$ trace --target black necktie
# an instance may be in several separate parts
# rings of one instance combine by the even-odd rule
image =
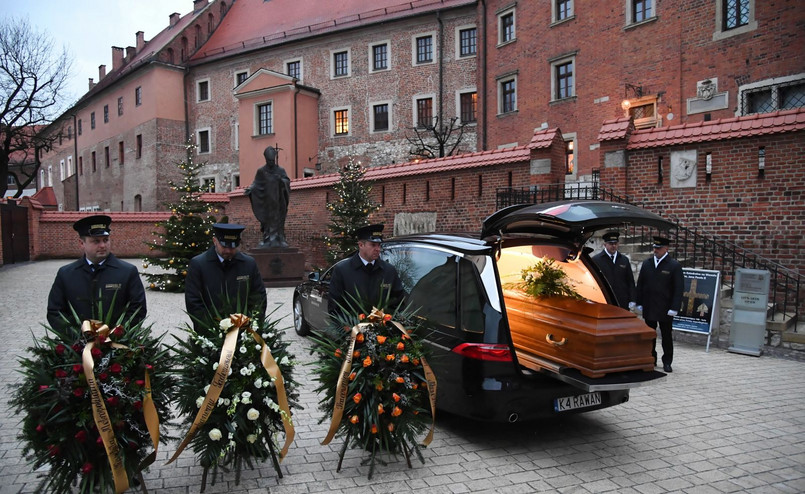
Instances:
[[[614,265],[615,261],[615,255],[612,255],[610,256],[613,263]]]
[[[222,261],[222,265],[225,270],[226,269],[230,267],[232,263],[232,260],[226,259]]]
[[[365,266],[365,268],[366,272],[371,273],[373,268],[373,263],[367,263]]]

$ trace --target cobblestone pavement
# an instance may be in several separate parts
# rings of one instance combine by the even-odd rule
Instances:
[[[378,466],[372,481],[367,480],[368,469],[358,451],[348,451],[340,474],[335,472],[340,441],[321,447],[327,425],[318,423],[317,397],[310,384],[302,387],[301,401],[305,409],[294,414],[297,436],[282,466],[283,478],[278,479],[269,462],[243,472],[239,485],[231,472],[206,489],[210,493],[292,493],[327,492],[376,493],[417,491],[431,493],[495,492],[636,493],[805,493],[805,363],[764,356],[751,357],[713,348],[706,354],[703,346],[678,341],[673,372],[660,384],[634,390],[628,403],[600,411],[540,422],[490,425],[440,414],[434,441],[424,452],[425,465],[415,461],[410,470],[403,461],[392,461],[386,466]],[[19,382],[15,359],[32,343],[32,334],[43,334],[47,293],[58,268],[67,261],[53,260],[0,267],[0,326],[5,343],[0,350],[5,369],[0,380],[5,389]],[[8,409],[6,392],[0,406],[0,494],[35,492],[40,472],[33,472],[21,456],[21,447],[16,438],[20,418]],[[202,472],[188,449],[175,464],[163,465],[176,446],[174,442],[160,448],[158,461],[144,475],[149,492],[173,494],[199,493]],[[182,294],[148,293],[148,322],[171,330],[186,320]],[[276,307],[289,329],[287,337],[300,364],[311,360],[308,343],[290,329],[291,288],[269,289],[269,307]],[[295,372],[302,383],[309,369],[301,364]]]

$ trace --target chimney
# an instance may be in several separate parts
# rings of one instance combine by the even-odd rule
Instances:
[[[169,26],[174,26],[179,22],[180,18],[181,17],[179,13],[172,13],[169,17]]]
[[[92,90],[94,88],[95,84],[93,78],[89,78],[88,86],[88,90]]]
[[[137,52],[141,52],[141,51],[144,47],[145,43],[144,36],[144,32],[139,30],[136,34],[136,48]]]
[[[99,68],[99,81],[103,80],[106,76],[106,65],[100,65]]]
[[[126,49],[126,54],[125,59],[126,63],[130,62],[135,57],[136,53],[135,47],[129,46]]]
[[[123,48],[112,46],[112,58],[113,64],[112,71],[115,71],[123,65]]]
[[[194,7],[194,11],[198,11],[204,7],[208,4],[208,0],[194,0],[193,3]]]

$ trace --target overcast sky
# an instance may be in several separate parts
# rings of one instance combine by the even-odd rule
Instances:
[[[0,17],[27,18],[33,30],[47,33],[53,41],[55,54],[59,54],[64,46],[73,59],[72,70],[68,80],[69,101],[74,102],[88,90],[88,78],[98,81],[98,65],[106,64],[108,73],[112,69],[111,46],[124,47],[136,45],[135,32],[143,31],[147,42],[168,26],[170,13],[178,12],[183,16],[192,10],[194,0],[0,0]]]

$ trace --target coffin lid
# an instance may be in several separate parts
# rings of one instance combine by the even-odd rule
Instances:
[[[549,237],[572,241],[579,250],[595,232],[603,229],[616,228],[626,224],[649,226],[663,231],[674,227],[673,223],[655,214],[636,206],[606,201],[578,200],[571,200],[537,204],[524,204],[511,206],[500,210],[486,218],[483,223],[481,235],[481,239],[500,238]]]

